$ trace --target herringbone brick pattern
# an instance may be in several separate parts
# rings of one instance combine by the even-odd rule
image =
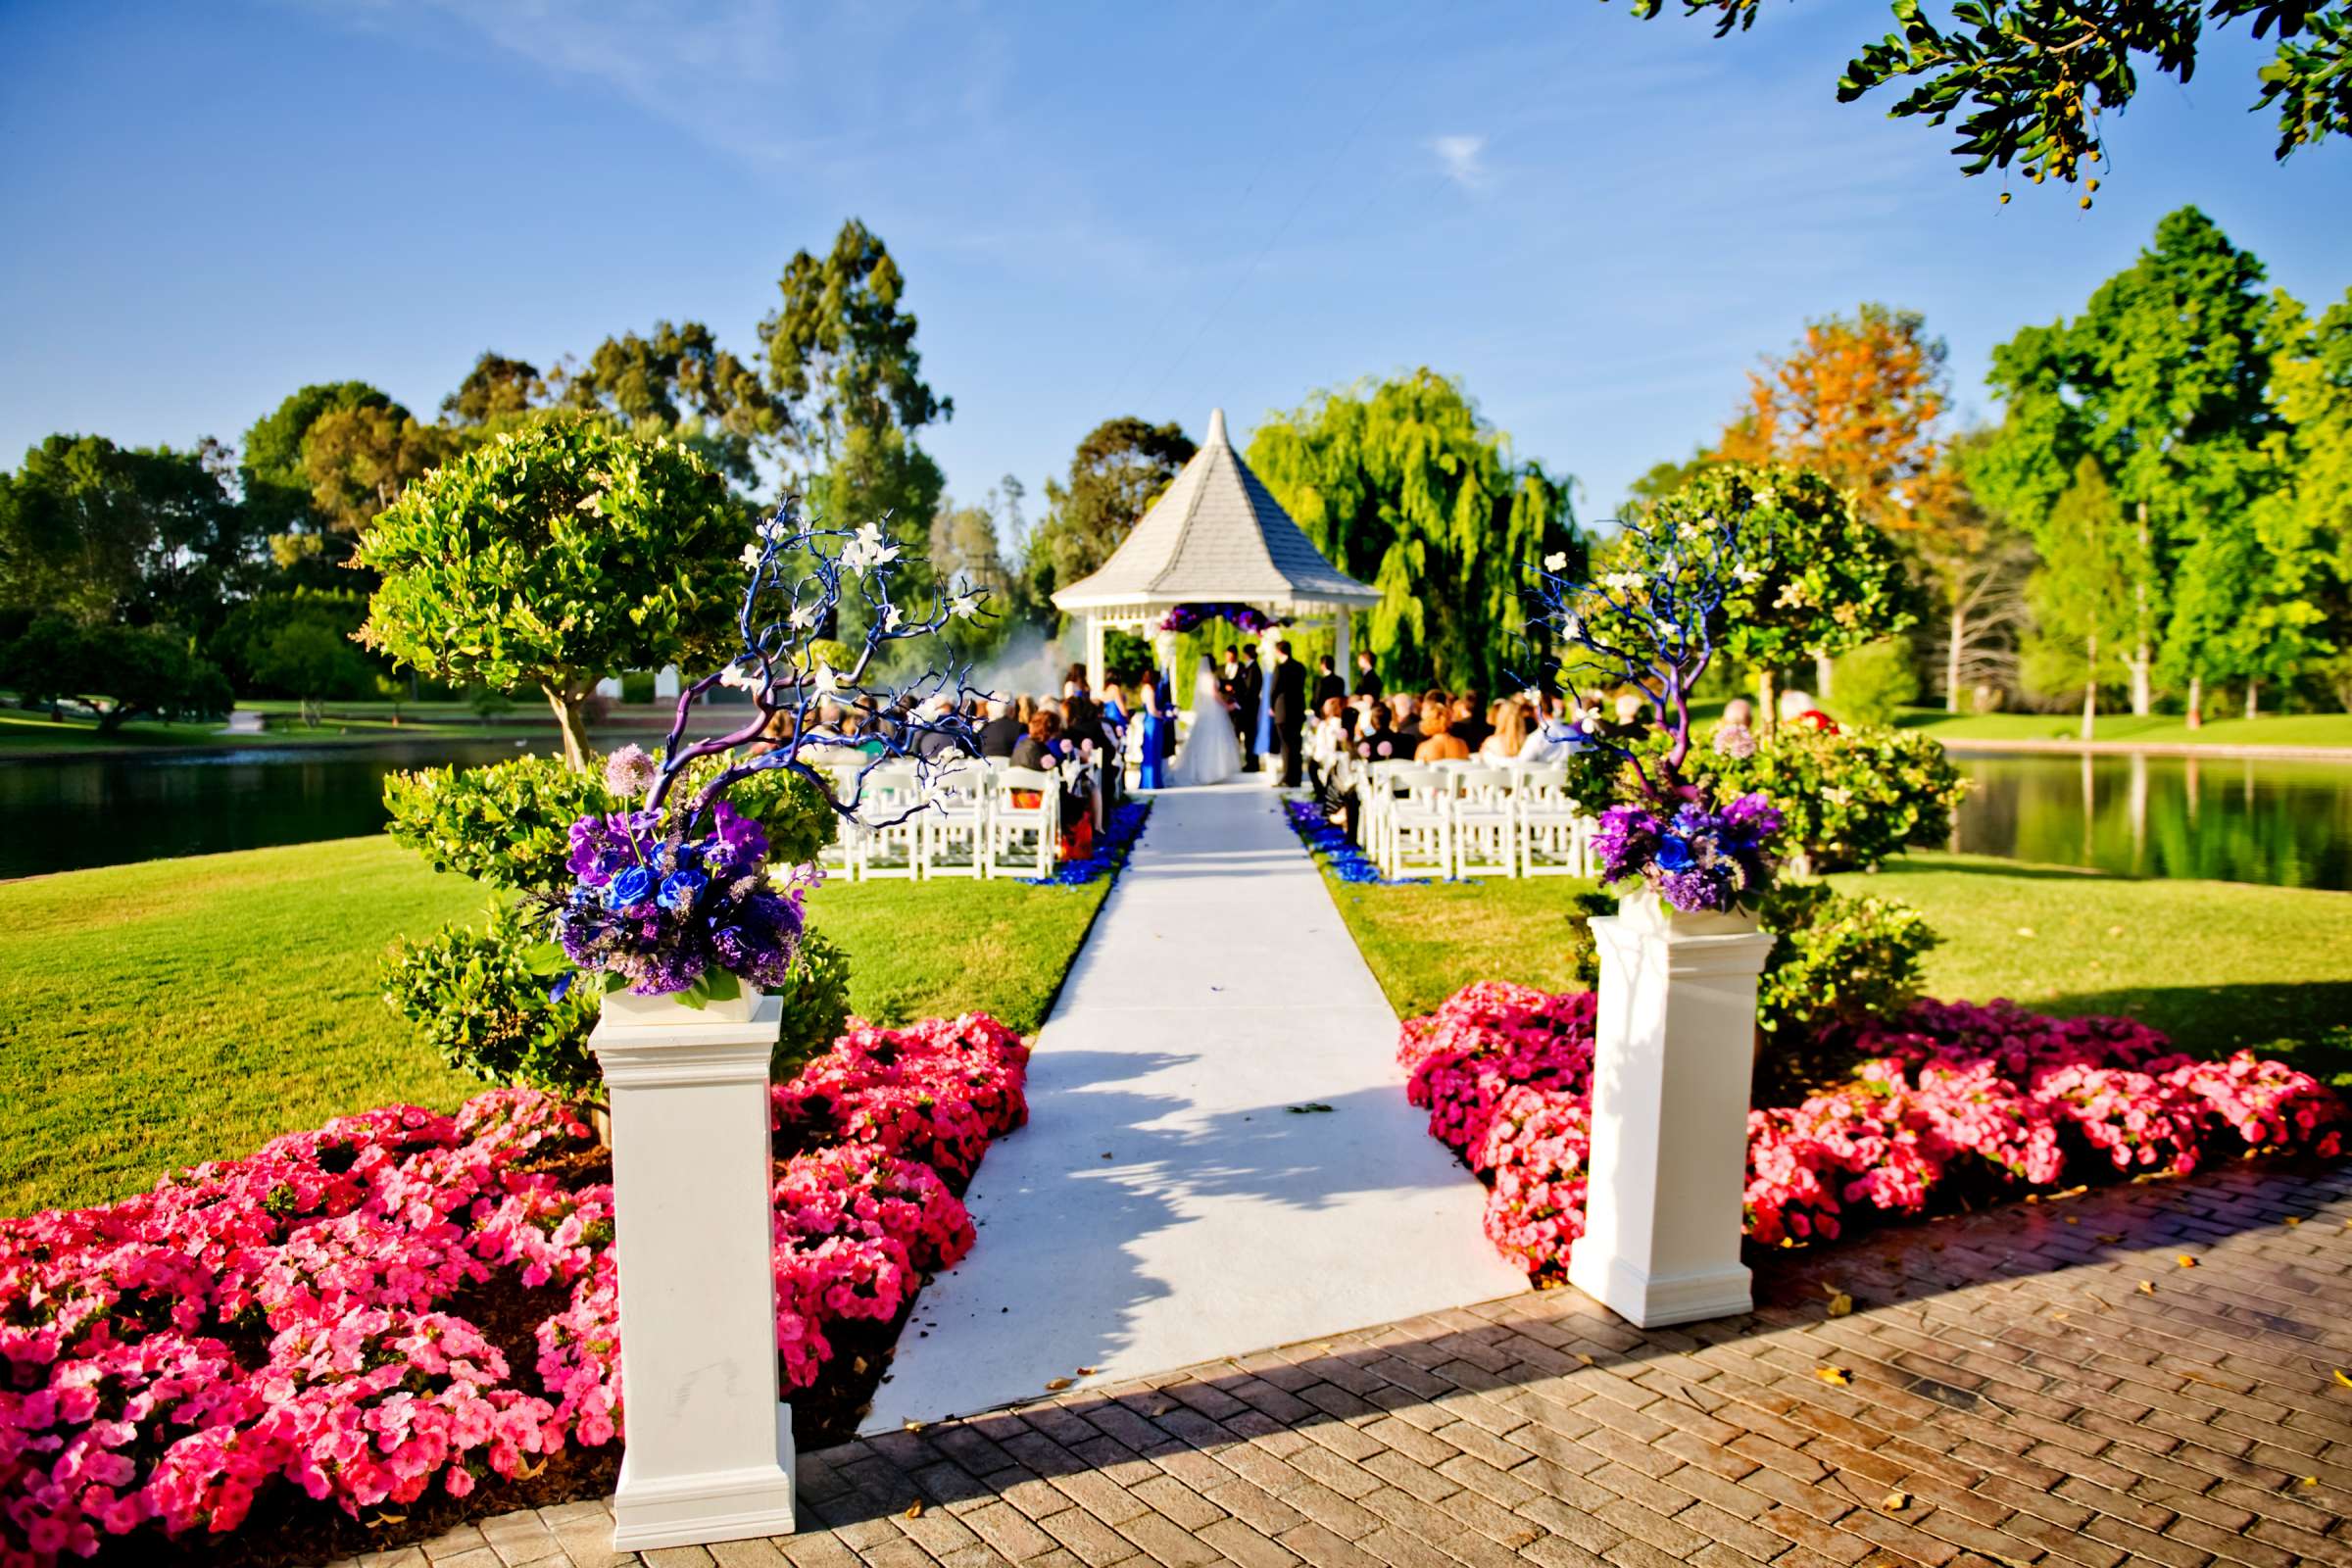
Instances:
[[[1765,1264],[1752,1316],[1680,1330],[1637,1332],[1572,1291],[1539,1293],[803,1455],[804,1530],[791,1538],[647,1553],[648,1563],[810,1568],[1155,1568],[1233,1562],[1248,1568],[1541,1568],[1921,1563],[2352,1565],[2352,1168],[2297,1172],[2246,1163],[2185,1181],[2129,1186],[1910,1227]],[[599,1505],[502,1518],[368,1562],[469,1568],[610,1564]]]

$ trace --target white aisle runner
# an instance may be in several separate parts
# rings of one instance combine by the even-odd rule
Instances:
[[[1157,794],[1144,840],[1105,904],[1037,1042],[1029,1075],[1030,1124],[992,1148],[966,1197],[980,1234],[971,1256],[925,1290],[863,1430],[877,1432],[1043,1396],[1054,1379],[1090,1382],[1160,1371],[1518,1293],[1527,1282],[1495,1255],[1480,1231],[1483,1189],[1425,1130],[1425,1115],[1407,1104],[1394,1060],[1397,1024],[1272,792],[1251,781]]]

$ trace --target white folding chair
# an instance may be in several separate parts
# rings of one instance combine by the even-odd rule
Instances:
[[[985,873],[991,771],[972,759],[947,759],[931,778],[929,804],[919,819],[921,827],[919,857],[923,878],[979,878]]]
[[[915,880],[922,874],[920,848],[924,830],[922,820],[922,786],[916,770],[911,764],[892,763],[877,767],[863,778],[858,814],[873,825],[861,832],[858,874],[860,880],[892,879]]]
[[[1516,769],[1517,843],[1522,876],[1585,875],[1586,820],[1567,793],[1567,768],[1563,763],[1529,764]]]
[[[1393,878],[1419,873],[1447,879],[1454,875],[1453,782],[1437,768],[1408,764],[1394,770],[1389,780],[1395,791],[1388,803],[1388,863],[1383,873]]]
[[[818,862],[830,878],[848,881],[858,880],[864,833],[856,821],[834,812],[835,832],[834,840],[819,852]],[[835,799],[848,803],[857,785],[858,768],[825,763],[814,763],[827,773]]]
[[[1517,877],[1520,860],[1516,803],[1509,772],[1485,763],[1472,763],[1453,772],[1455,795],[1451,804],[1454,874],[1462,876],[1485,874]]]
[[[1052,876],[1059,844],[1059,781],[1054,773],[1007,766],[992,773],[986,820],[984,877],[1024,874],[1041,879]]]

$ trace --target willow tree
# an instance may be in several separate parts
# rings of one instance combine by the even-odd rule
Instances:
[[[1516,633],[1528,618],[1517,596],[1531,569],[1545,557],[1582,550],[1564,479],[1513,455],[1506,436],[1482,419],[1458,381],[1424,368],[1402,377],[1318,393],[1297,410],[1260,424],[1248,451],[1249,465],[1329,561],[1379,591],[1382,598],[1358,622],[1386,682],[1398,685],[1432,675],[1445,685],[1496,689],[1511,669]]]

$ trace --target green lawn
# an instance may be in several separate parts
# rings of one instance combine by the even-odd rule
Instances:
[[[1944,941],[1926,960],[1928,995],[1954,1000],[2008,998],[2058,1014],[2129,1013],[2167,1031],[2185,1052],[2217,1055],[2251,1045],[2339,1084],[2352,1085],[2352,894],[2200,881],[2131,880],[1975,857],[1924,854],[1896,860],[1879,874],[1833,877],[1843,890],[1898,899],[1923,910]],[[1561,932],[1583,881],[1552,878],[1395,887],[1331,882],[1332,890],[1376,977],[1400,1015],[1427,1012],[1463,984],[1489,977],[1564,990],[1572,985]]]
[[[2154,745],[2220,745],[2352,748],[2352,713],[2293,714],[2209,720],[2193,732],[2180,715],[2135,716],[2125,713],[2098,715],[2093,739],[2103,742],[2133,742]],[[2028,740],[2079,741],[2081,737],[2080,713],[1995,713],[1953,715],[1937,710],[1912,709],[1901,713],[1897,724],[1947,740],[1993,742]]]
[[[314,1126],[330,1116],[400,1101],[448,1109],[480,1087],[420,1049],[374,989],[377,957],[397,935],[420,936],[482,907],[483,891],[464,879],[430,874],[413,855],[378,837],[75,871],[0,886],[0,1214],[97,1201],[138,1190],[183,1164],[246,1152],[274,1134]],[[1108,883],[1074,890],[992,883],[833,885],[813,897],[812,918],[852,955],[854,1006],[883,1022],[985,1008],[1026,1033],[1040,1024]]]

